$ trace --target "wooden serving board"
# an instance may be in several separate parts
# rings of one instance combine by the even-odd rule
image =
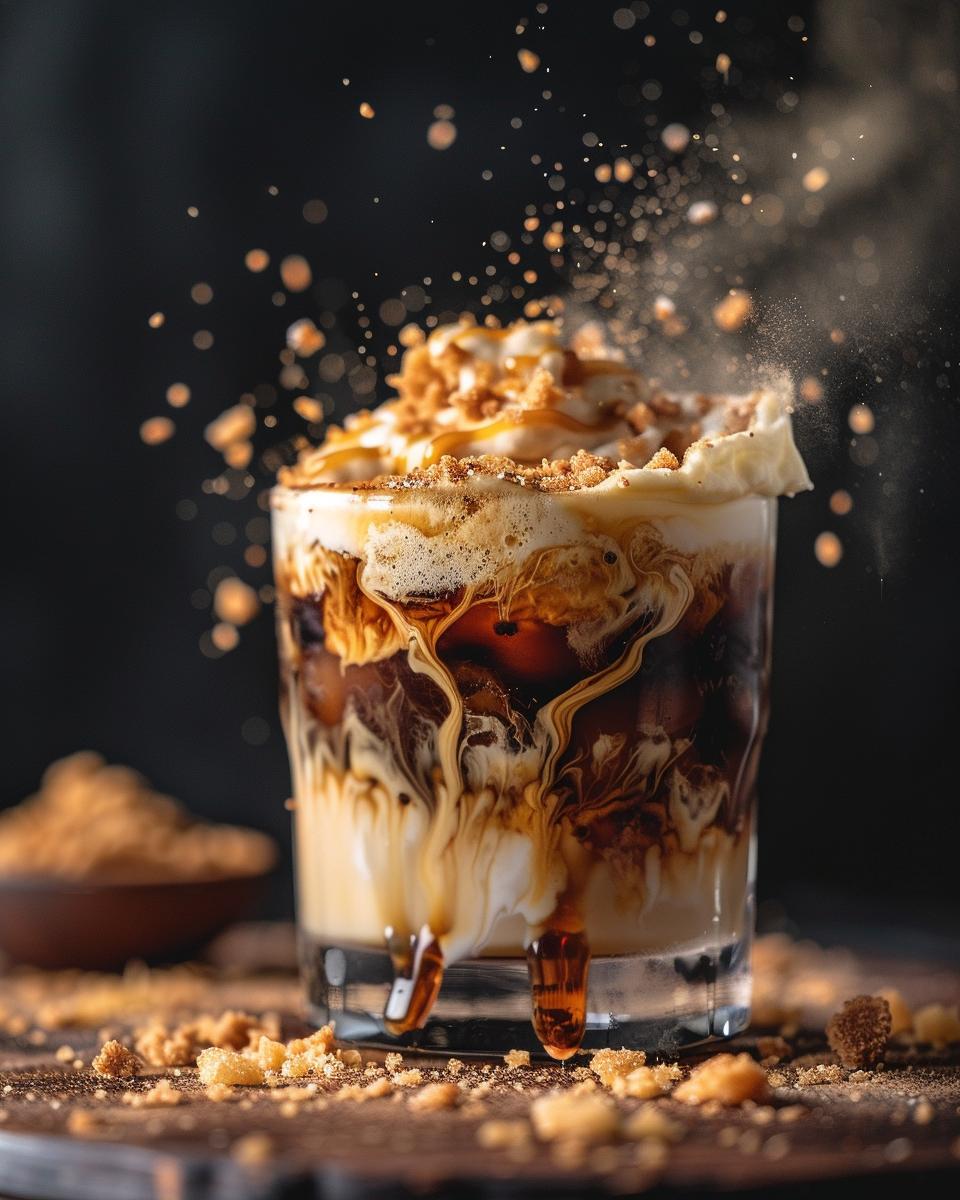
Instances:
[[[934,964],[867,962],[826,956],[812,974],[804,967],[802,984],[813,998],[800,1022],[810,1029],[791,1038],[795,1059],[778,1069],[785,1078],[766,1105],[703,1112],[668,1099],[657,1100],[658,1110],[682,1127],[683,1139],[666,1147],[636,1141],[589,1147],[578,1157],[563,1146],[530,1142],[522,1151],[488,1150],[479,1145],[476,1129],[487,1120],[522,1118],[542,1090],[572,1083],[571,1070],[547,1063],[510,1071],[501,1063],[470,1061],[462,1078],[492,1085],[482,1101],[443,1111],[414,1111],[407,1090],[363,1103],[323,1099],[284,1104],[266,1088],[238,1089],[234,1099],[216,1103],[207,1097],[192,1069],[148,1072],[135,1081],[108,1081],[93,1074],[88,1065],[100,1042],[100,1031],[89,1029],[30,1030],[0,1039],[0,1196],[46,1200],[347,1200],[438,1195],[476,1197],[659,1195],[739,1190],[800,1196],[815,1184],[817,1197],[850,1196],[850,1187],[868,1180],[872,1195],[902,1195],[908,1186],[922,1187],[924,1195],[960,1193],[960,1056],[902,1047],[890,1053],[885,1069],[860,1080],[797,1087],[796,1068],[828,1060],[821,1016],[809,1018],[817,1003],[828,1010],[854,992],[892,983],[917,1001],[960,994],[960,974]],[[197,1011],[220,1011],[245,999],[247,1009],[282,1008],[291,1032],[297,1032],[297,984],[293,975],[244,976],[229,972],[198,981],[191,1001]],[[163,1074],[185,1095],[176,1107],[134,1108],[122,1098],[132,1091],[144,1091]],[[427,1082],[447,1061],[407,1055],[403,1067],[419,1066]],[[68,1044],[84,1067],[58,1061],[56,1050]],[[50,994],[64,999],[64,979],[50,976]],[[752,1036],[729,1047],[760,1053]],[[36,976],[30,994],[43,996],[43,977]]]

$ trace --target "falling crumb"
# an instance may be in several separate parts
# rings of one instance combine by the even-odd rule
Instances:
[[[198,217],[199,213],[198,207],[192,205],[187,207],[187,215],[192,218]]]
[[[324,414],[323,406],[321,402],[309,396],[298,396],[293,403],[293,410],[303,419],[311,423],[318,423],[322,421]]]
[[[854,433],[862,435],[871,433],[875,427],[875,420],[873,412],[866,404],[859,403],[852,406],[848,415],[848,424]]]
[[[693,203],[689,208],[687,214],[687,219],[691,224],[699,226],[708,224],[715,220],[719,213],[718,206],[713,201],[705,200]]]
[[[272,1158],[274,1147],[273,1142],[267,1134],[262,1132],[252,1132],[235,1141],[230,1149],[230,1156],[236,1161],[246,1165],[256,1165],[268,1162]]]
[[[55,1051],[55,1057],[58,1062],[65,1063],[69,1063],[73,1061],[76,1056],[74,1049],[68,1045],[62,1045]]]
[[[170,1107],[180,1104],[184,1098],[183,1093],[177,1089],[166,1079],[161,1079],[152,1088],[145,1092],[128,1092],[123,1095],[123,1102],[135,1108]]]
[[[522,70],[527,73],[534,73],[539,68],[541,60],[538,54],[528,49],[522,48],[517,51],[517,57]]]
[[[264,1073],[258,1063],[233,1050],[211,1047],[202,1051],[196,1060],[200,1082],[205,1085],[220,1084],[231,1086],[255,1086],[264,1084]]]
[[[843,555],[843,547],[839,538],[833,532],[825,531],[819,534],[815,540],[814,547],[815,556],[822,566],[830,568],[835,567],[840,561]]]
[[[817,1086],[825,1084],[839,1084],[843,1082],[843,1072],[840,1066],[833,1064],[817,1064],[797,1071],[796,1081],[799,1087]]]
[[[165,322],[165,313],[158,311],[151,314],[148,318],[148,326],[152,329],[157,329],[163,326]]]
[[[821,166],[817,166],[807,171],[803,177],[802,181],[802,185],[804,189],[810,192],[817,192],[823,189],[830,180],[830,174],[828,170]]]
[[[213,289],[207,282],[198,282],[192,286],[190,291],[191,299],[199,305],[205,305],[211,302],[214,295]]]
[[[223,452],[235,443],[248,440],[256,429],[256,416],[252,406],[245,404],[237,404],[226,410],[205,428],[204,436],[208,443],[216,450]]]
[[[727,295],[713,308],[713,321],[721,331],[728,333],[738,332],[746,323],[752,314],[753,310],[753,302],[751,296],[746,292],[740,289],[731,289]]]
[[[613,1140],[618,1132],[619,1120],[616,1105],[606,1096],[595,1093],[579,1094],[575,1088],[567,1091],[549,1093],[534,1100],[530,1109],[530,1119],[538,1138],[543,1141],[572,1140],[583,1143],[601,1143]]]
[[[408,1107],[417,1111],[427,1112],[444,1110],[454,1108],[460,1100],[463,1094],[458,1086],[451,1082],[438,1082],[429,1084],[420,1091],[411,1096],[408,1102]]]
[[[270,255],[264,250],[259,248],[255,248],[250,250],[246,253],[244,261],[247,269],[254,273],[259,273],[265,270],[269,264],[270,260]]]
[[[801,398],[805,403],[814,404],[819,403],[823,398],[824,394],[822,384],[813,376],[805,376],[801,382],[799,392]]]
[[[529,1051],[524,1050],[512,1049],[503,1056],[503,1060],[509,1069],[512,1070],[522,1067],[529,1067],[531,1061]]]
[[[234,625],[244,625],[253,619],[261,609],[256,590],[235,576],[228,576],[220,581],[217,585],[213,601],[214,611],[221,619]]]
[[[427,132],[427,141],[431,148],[441,151],[449,149],[457,139],[457,127],[451,120],[441,119],[433,121],[429,126]]]
[[[913,1018],[913,1032],[918,1041],[932,1045],[934,1048],[941,1049],[952,1043],[960,1042],[960,1017],[956,1006],[950,1008],[940,1004],[932,1004],[916,1011]]]
[[[148,419],[141,424],[139,432],[141,440],[147,445],[152,446],[161,444],[169,440],[174,434],[176,430],[175,423],[167,416],[157,416]]]
[[[600,1080],[605,1087],[611,1088],[616,1078],[628,1075],[633,1071],[645,1065],[647,1056],[643,1050],[630,1050],[623,1047],[618,1050],[607,1048],[597,1051],[590,1060],[589,1068]]]
[[[317,328],[313,321],[308,318],[304,318],[295,322],[288,328],[286,336],[287,346],[295,352],[299,357],[311,357],[326,345],[326,338],[323,332]]]
[[[191,389],[184,383],[177,382],[172,384],[167,388],[166,395],[166,400],[171,407],[177,408],[181,408],[185,406],[189,403],[191,396]]]
[[[721,52],[716,56],[715,65],[716,72],[723,77],[725,83],[729,82],[729,73],[732,63],[731,57],[727,53]]]
[[[362,101],[359,106],[359,112],[362,117],[366,119],[372,119],[375,115],[375,111],[372,105],[366,101]]]
[[[688,127],[680,123],[670,123],[663,130],[661,134],[661,140],[668,151],[675,154],[683,153],[689,144],[691,137],[691,132]]]
[[[302,210],[304,219],[309,223],[315,225],[323,223],[327,219],[328,213],[328,208],[325,202],[317,198],[313,198],[305,203]]]
[[[280,275],[284,286],[291,292],[298,293],[307,289],[312,281],[312,270],[306,259],[300,255],[288,255],[280,263]]]
[[[200,350],[208,350],[214,345],[214,335],[210,330],[202,329],[194,333],[192,340],[194,347]]]
[[[524,1120],[487,1120],[477,1128],[477,1140],[484,1149],[514,1149],[528,1145],[531,1137],[530,1125]]]
[[[721,1053],[707,1060],[695,1068],[688,1079],[679,1085],[672,1093],[674,1099],[697,1105],[713,1100],[728,1106],[738,1105],[747,1100],[759,1100],[767,1096],[768,1086],[766,1072],[746,1053],[739,1054]]]
[[[829,506],[832,513],[839,516],[848,515],[853,507],[853,499],[848,491],[840,489],[832,493],[829,502]]]
[[[140,1059],[134,1052],[112,1038],[103,1045],[91,1065],[96,1074],[114,1079],[127,1078],[138,1074],[142,1066]]]

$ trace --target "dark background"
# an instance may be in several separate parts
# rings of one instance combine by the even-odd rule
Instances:
[[[611,146],[643,143],[645,115],[697,124],[707,103],[702,82],[719,50],[730,53],[740,72],[727,102],[746,121],[778,117],[776,97],[795,87],[802,104],[771,142],[787,169],[808,89],[833,97],[838,115],[878,100],[907,115],[900,144],[865,144],[866,175],[835,208],[835,228],[802,231],[762,266],[773,288],[801,263],[810,276],[784,290],[809,302],[795,340],[817,360],[842,289],[818,285],[817,249],[868,225],[881,254],[896,248],[903,271],[889,271],[830,369],[827,401],[797,426],[818,490],[781,505],[772,720],[762,771],[760,888],[769,922],[784,910],[813,929],[822,914],[879,926],[892,917],[947,930],[957,906],[958,781],[954,762],[958,655],[956,279],[957,123],[955,4],[845,2],[829,19],[812,4],[727,4],[728,22],[715,24],[716,4],[656,4],[627,31],[614,26],[614,4],[553,5],[541,21],[532,4],[330,4],[32,0],[0,4],[0,138],[4,161],[0,201],[3,521],[0,653],[5,681],[0,806],[25,797],[51,759],[87,746],[135,767],[200,813],[263,827],[288,845],[286,756],[275,708],[274,642],[269,610],[244,631],[238,649],[211,660],[198,647],[213,618],[201,605],[211,570],[226,565],[259,586],[270,574],[243,566],[244,525],[262,512],[200,491],[223,466],[201,438],[204,422],[276,373],[285,328],[293,318],[343,306],[354,288],[375,307],[405,285],[475,267],[490,230],[517,228],[524,203],[542,201],[528,156],[558,144],[575,160],[584,129],[601,129]],[[293,251],[309,257],[319,287],[274,308],[278,259]],[[867,398],[877,414],[876,460],[858,466],[845,416],[851,404]],[[445,154],[429,149],[423,136],[438,103],[455,107],[458,142]],[[177,436],[158,448],[140,444],[140,421],[166,411],[178,421]],[[825,528],[839,532],[847,552],[833,571],[818,565],[811,546]],[[181,414],[166,408],[163,392],[174,379],[190,382],[194,400]],[[527,77],[517,66],[517,46],[533,46],[551,71]],[[245,271],[243,254],[262,245],[274,260],[262,277]],[[855,496],[850,517],[832,517],[826,500],[838,486]],[[316,196],[330,208],[323,225],[306,224],[301,206]],[[214,286],[214,303],[198,309],[188,291],[200,279]],[[201,353],[190,342],[196,328],[213,330],[215,348]],[[651,76],[662,82],[663,99],[647,102],[639,88]],[[181,500],[199,506],[194,520],[177,518]],[[546,27],[516,36],[522,16]],[[373,122],[357,116],[362,99],[375,105]],[[162,330],[146,327],[155,309],[167,314]],[[556,98],[534,111],[542,87]],[[290,903],[282,887],[273,911]]]

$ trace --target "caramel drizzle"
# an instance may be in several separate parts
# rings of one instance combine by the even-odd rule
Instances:
[[[588,424],[570,415],[554,409],[528,409],[506,415],[502,415],[493,421],[467,430],[454,430],[435,435],[427,443],[419,465],[426,467],[438,461],[444,455],[463,456],[462,452],[476,443],[481,443],[500,434],[517,430],[536,429],[558,429],[592,436],[624,430],[620,421],[609,421]]]

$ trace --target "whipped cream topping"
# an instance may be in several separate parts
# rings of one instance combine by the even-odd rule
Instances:
[[[607,357],[590,357],[563,343],[554,321],[522,322],[494,330],[465,322],[440,328],[405,353],[400,373],[388,380],[399,395],[374,409],[349,416],[343,428],[332,426],[323,444],[304,453],[296,465],[281,472],[280,484],[289,488],[337,487],[373,489],[429,484],[453,486],[449,470],[438,480],[437,465],[469,459],[490,460],[503,481],[537,486],[540,465],[588,451],[603,462],[602,479],[590,478],[591,492],[627,486],[713,502],[749,495],[791,495],[812,486],[791,434],[792,389],[786,377],[748,394],[715,396],[661,391],[626,363]],[[526,478],[511,480],[509,466],[526,469]],[[469,475],[454,482],[470,485]]]

